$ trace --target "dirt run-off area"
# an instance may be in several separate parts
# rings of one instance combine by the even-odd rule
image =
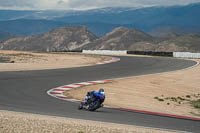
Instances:
[[[156,129],[140,127],[119,124],[115,124],[103,122],[99,122],[84,120],[65,118],[61,117],[49,116],[40,115],[23,113],[4,111],[0,111],[0,133],[169,133],[173,131],[167,131]]]
[[[84,66],[93,65],[99,62],[106,61],[111,59],[111,57],[95,55],[88,55],[76,53],[36,53],[32,52],[16,51],[12,51],[0,50],[0,71],[14,71],[33,70],[53,69],[63,68],[76,67]]]
[[[200,67],[199,65],[194,68],[172,72],[157,74],[142,76],[133,77],[121,79],[113,80],[112,79],[111,83],[92,85],[74,89],[65,92],[64,95],[71,96],[76,99],[83,100],[87,92],[94,90],[98,91],[99,88],[104,88],[106,96],[105,105],[113,107],[117,107],[149,111],[187,116],[200,117],[200,109],[194,108],[190,103],[195,100],[200,99]],[[199,59],[195,61],[200,61]]]

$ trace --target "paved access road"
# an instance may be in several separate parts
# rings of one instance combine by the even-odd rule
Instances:
[[[121,61],[113,63],[108,64],[85,67],[70,68],[53,70],[33,71],[7,72],[0,72],[0,109],[6,110],[17,111],[32,113],[49,115],[83,119],[100,121],[118,123],[150,127],[170,129],[187,131],[196,132],[200,132],[200,121],[189,120],[174,118],[131,112],[105,108],[100,109],[96,112],[81,111],[77,110],[78,103],[69,102],[56,99],[46,94],[46,91],[55,87],[61,86],[66,84],[77,83],[87,81],[99,80],[132,76],[155,73],[161,72],[172,71],[189,67],[196,64],[196,62],[176,59],[170,58],[157,58],[135,57],[120,57]]]

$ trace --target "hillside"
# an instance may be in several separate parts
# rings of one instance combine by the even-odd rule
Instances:
[[[153,37],[145,33],[138,30],[133,29],[129,29],[122,27],[121,27],[114,29],[112,32],[108,33],[104,36],[101,38],[94,41],[89,44],[84,46],[83,49],[104,49],[121,50],[125,50],[129,49],[130,46],[133,45],[138,42],[151,42],[153,41]]]
[[[168,39],[159,43],[157,47],[156,51],[176,51],[193,52],[200,52],[200,35],[190,34],[186,34],[188,35],[185,35],[174,37],[168,40]]]
[[[200,28],[194,27],[189,28],[185,27],[173,26],[162,26],[158,27],[154,29],[150,32],[149,33],[153,36],[162,36],[168,34],[173,33],[181,35],[187,34],[194,33],[200,34]]]
[[[154,37],[150,35],[139,30],[134,29],[130,29],[122,27],[115,28],[114,30],[99,38],[90,32],[87,28],[83,26],[77,27],[63,27],[55,29],[43,34],[31,36],[23,37],[17,37],[9,39],[0,44],[0,49],[13,50],[17,50],[40,51],[57,51],[80,50],[84,49],[93,50],[120,50],[143,51],[160,51],[173,52],[177,51],[182,52],[182,51],[187,52],[200,52],[200,35],[194,34],[178,35],[174,33],[168,33],[159,37]]]
[[[108,33],[104,36],[80,48],[83,49],[91,49],[96,50],[94,49],[107,50],[120,50],[141,51],[156,51],[173,52],[177,51],[182,52],[200,52],[200,36],[195,34],[179,35],[178,35],[174,33],[168,33],[159,37],[153,37],[141,31],[133,29],[129,29],[122,27],[121,27],[114,29],[112,32]]]
[[[83,26],[84,27],[63,27],[49,31],[49,32],[43,34],[25,37],[21,37],[13,38],[7,40],[0,44],[0,49],[11,50],[18,50],[37,51],[58,51],[71,50],[76,49],[87,44],[96,39],[96,36],[89,32],[87,28]]]

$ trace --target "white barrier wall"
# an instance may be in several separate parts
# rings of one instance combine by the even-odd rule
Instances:
[[[83,50],[82,53],[91,54],[95,54],[110,55],[126,55],[127,53],[127,51],[125,50],[118,51],[108,50]],[[173,57],[182,58],[200,58],[200,53],[196,53],[184,52],[173,52]]]
[[[173,57],[177,57],[186,58],[200,58],[200,53],[196,53],[184,52],[173,52]]]
[[[126,55],[127,53],[127,51],[126,50],[120,51],[106,50],[83,50],[82,54],[83,53],[90,54],[97,54],[110,55]]]

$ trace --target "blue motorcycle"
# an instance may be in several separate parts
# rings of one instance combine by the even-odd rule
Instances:
[[[79,104],[78,108],[79,110],[86,109],[84,110],[94,111],[101,107],[103,107],[103,103],[105,99],[105,95],[99,95],[98,92],[94,92],[90,97],[90,98],[85,101],[83,101]]]

